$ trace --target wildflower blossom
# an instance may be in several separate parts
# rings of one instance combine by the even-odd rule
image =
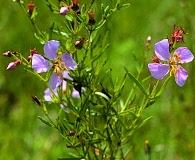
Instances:
[[[56,83],[57,85],[58,86],[62,84],[62,88],[61,92],[64,93],[66,92],[66,88],[67,82],[65,80],[61,80],[65,78],[72,81],[73,79],[69,76],[68,72],[69,73],[68,71],[64,71],[62,75],[60,76],[63,76],[59,79],[58,79],[59,81],[58,82],[54,82],[56,79],[55,75],[56,76],[58,75],[54,74],[53,74],[50,79],[50,82],[48,82],[52,84],[53,81],[54,83],[53,82],[54,86]],[[58,92],[60,88],[60,87],[52,87],[50,88],[54,88],[53,93],[49,90],[51,89],[47,88],[44,92],[44,99],[47,101],[53,101],[52,98],[54,96],[53,94],[54,92],[55,96],[59,97],[58,96]],[[72,95],[73,98],[80,98],[79,92],[73,88]]]
[[[161,41],[156,43],[155,46],[155,53],[157,57],[159,60],[167,62],[168,63],[156,62],[147,64],[152,76],[157,79],[163,79],[165,75],[167,75],[170,71],[170,75],[174,74],[175,79],[176,83],[180,86],[182,86],[184,85],[186,80],[187,80],[188,74],[187,72],[180,64],[191,62],[194,58],[193,54],[189,51],[187,47],[181,47],[177,48],[171,56],[169,49],[169,44],[168,39],[164,39]]]
[[[46,72],[50,70],[52,68],[54,68],[54,71],[50,78],[49,83],[51,89],[55,90],[62,82],[63,78],[62,74],[64,70],[74,70],[77,66],[76,62],[73,60],[71,54],[67,53],[59,54],[57,54],[59,47],[60,44],[59,41],[53,40],[49,41],[44,45],[44,51],[46,58],[38,54],[34,54],[32,58],[32,68],[38,73]]]

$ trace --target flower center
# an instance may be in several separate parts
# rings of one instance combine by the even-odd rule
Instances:
[[[54,59],[53,64],[54,72],[55,72],[59,75],[66,69],[66,65],[64,61],[63,63],[61,60],[61,56],[60,58],[61,53],[60,52],[58,53],[59,57],[55,60]]]
[[[175,76],[176,74],[180,68],[178,65],[178,63],[181,63],[181,56],[179,55],[175,52],[174,52],[173,56],[169,62],[169,64],[171,68],[170,75],[172,75],[172,72]]]

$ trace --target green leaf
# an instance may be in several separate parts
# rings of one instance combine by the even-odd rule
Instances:
[[[74,19],[75,18],[71,15],[66,15],[65,17],[68,21],[72,22]]]
[[[105,94],[101,92],[95,92],[95,94],[100,96],[104,98],[108,101],[110,101],[109,97]]]
[[[38,14],[36,6],[33,10],[32,14],[30,18],[34,21],[37,14]]]
[[[122,89],[124,85],[126,80],[126,75],[128,74],[125,74],[121,79],[119,82],[118,80],[116,84],[118,84],[114,86],[116,86],[114,90],[114,92],[121,92]]]
[[[154,117],[152,116],[149,117],[143,120],[139,126],[137,127],[139,128],[145,124],[146,122],[152,118]]]
[[[171,77],[170,75],[164,82],[161,88],[155,96],[156,97],[160,96],[165,89],[165,88],[169,81]]]
[[[127,4],[117,5],[117,10],[124,9],[128,8],[130,5],[130,3],[125,3]]]
[[[41,117],[39,116],[37,117],[45,124],[51,127],[53,127],[53,124],[52,124]]]
[[[117,119],[124,128],[127,129],[127,127],[125,125],[124,121],[122,120],[124,120],[112,106],[111,109],[114,113],[116,115]]]
[[[53,3],[49,0],[46,0],[47,4],[47,5],[53,13],[55,11],[56,13],[56,10],[58,14],[59,13],[58,10],[59,10],[58,6]]]
[[[104,20],[100,21],[100,22],[95,28],[95,30],[97,30],[103,26],[105,24],[106,20]]]
[[[130,79],[134,81],[134,82],[146,96],[148,96],[148,92],[147,94],[146,90],[138,80],[129,72],[128,71],[126,67],[125,68],[125,69]]]
[[[40,32],[37,34],[38,33],[34,33],[35,37],[38,39],[41,44],[45,44],[49,39],[49,34],[46,32]]]
[[[105,65],[107,63],[108,59],[105,59],[96,69],[94,75],[99,75],[101,71]],[[92,60],[92,62],[93,62],[93,61]],[[90,63],[91,63],[91,62],[90,61]]]

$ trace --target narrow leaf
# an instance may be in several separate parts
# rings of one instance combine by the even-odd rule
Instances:
[[[110,101],[109,97],[105,94],[101,92],[95,92],[95,94],[100,96],[104,98],[108,101]]]
[[[51,127],[54,125],[42,118],[43,117],[38,116],[39,119],[45,124]]]
[[[171,77],[170,75],[164,82],[161,88],[158,92],[155,97],[156,97],[160,96],[165,89],[166,85],[167,85]]]
[[[145,89],[139,81],[129,72],[128,71],[126,67],[125,68],[125,69],[130,79],[132,79],[134,82],[147,97],[148,95]]]

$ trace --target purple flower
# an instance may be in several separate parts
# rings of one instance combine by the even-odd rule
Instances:
[[[32,58],[32,68],[38,73],[46,72],[50,70],[52,68],[54,68],[54,71],[51,76],[49,80],[49,83],[50,87],[53,91],[53,93],[52,93],[48,87],[44,92],[44,99],[47,101],[53,101],[52,98],[54,96],[53,94],[58,97],[58,90],[60,85],[62,84],[65,70],[72,70],[76,69],[77,65],[75,61],[72,58],[71,54],[68,53],[58,54],[58,50],[60,45],[59,41],[53,40],[49,41],[44,45],[44,51],[46,58],[38,54],[34,54]]]
[[[50,40],[52,41],[48,41],[44,46],[44,50],[45,56],[46,58],[38,54],[34,54],[32,58],[32,68],[38,73],[46,72],[50,70],[52,68],[54,68],[54,71],[50,78],[49,82],[51,89],[55,90],[62,82],[63,78],[62,74],[64,70],[72,70],[76,69],[77,65],[75,61],[72,59],[72,55],[68,53],[58,54],[58,50],[60,45],[60,42],[55,40]]]
[[[62,91],[60,92],[64,93],[66,92],[66,88],[67,82],[64,80],[61,79],[65,78],[70,80],[74,80],[69,76],[68,72],[69,73],[68,71],[64,71],[61,78],[57,79],[55,76],[57,75],[53,74],[50,79],[51,82],[50,83],[53,81],[58,81],[53,83],[53,84],[58,86],[62,84]],[[54,96],[48,87],[44,92],[44,99],[47,101],[53,101],[52,97]],[[80,98],[79,92],[73,88],[72,95],[73,98]],[[56,97],[57,96],[58,98],[58,92],[60,88],[59,87],[55,87],[53,91]]]
[[[167,75],[170,71],[170,75],[174,74],[176,83],[180,86],[182,86],[184,85],[186,80],[187,80],[188,74],[187,72],[180,64],[191,62],[194,58],[193,54],[189,51],[187,47],[178,47],[171,56],[169,49],[169,44],[168,39],[164,39],[161,41],[156,43],[155,46],[155,53],[158,59],[165,62],[166,63],[159,62],[161,63],[149,63],[148,66],[152,76],[157,79],[163,79],[165,75]]]

